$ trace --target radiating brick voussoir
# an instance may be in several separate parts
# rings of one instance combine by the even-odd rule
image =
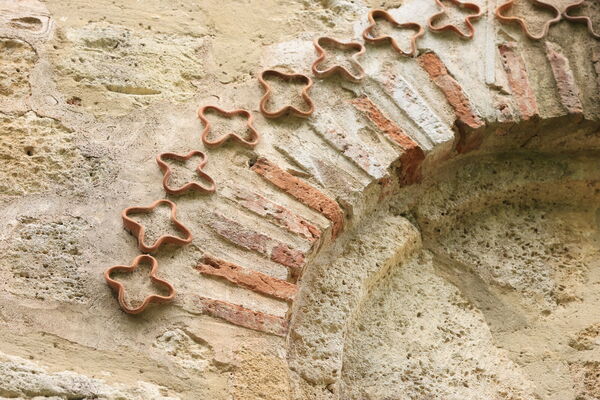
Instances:
[[[458,121],[472,129],[476,129],[484,126],[484,122],[476,110],[472,105],[469,99],[459,83],[450,75],[446,67],[440,58],[435,53],[429,52],[421,55],[418,58],[419,65],[427,72],[431,79],[435,84],[443,93],[453,110]]]
[[[265,158],[259,158],[251,168],[255,172],[277,187],[307,206],[319,212],[332,222],[332,237],[336,238],[343,229],[344,223],[344,214],[341,208],[337,202],[327,196],[317,189],[305,182],[283,170]]]
[[[539,111],[535,94],[529,81],[528,75],[524,61],[517,49],[517,44],[512,42],[499,45],[498,47],[501,57],[502,64],[507,75],[508,82],[523,120],[528,120],[539,115]]]
[[[580,97],[580,92],[576,81],[568,60],[564,55],[560,45],[547,41],[545,43],[547,57],[549,61],[551,68],[558,90],[559,97],[562,105],[569,114],[579,115],[583,113],[583,106]]]
[[[351,135],[335,123],[336,116],[322,113],[311,123],[313,128],[324,140],[374,179],[381,179],[388,176],[387,169],[380,164],[374,154],[372,154],[372,150],[359,140]]]
[[[378,87],[386,97],[392,101],[395,107],[402,111],[403,114],[418,127],[421,138],[414,136],[415,132],[410,132],[413,139],[419,143],[423,150],[427,152],[442,144],[452,141],[454,138],[454,133],[448,125],[444,123],[418,91],[402,76],[400,72],[392,68],[370,78]],[[374,90],[372,93],[367,92],[371,97],[379,95],[378,90]],[[385,102],[385,97],[380,100]]]
[[[210,255],[205,255],[196,268],[200,273],[224,279],[233,284],[273,298],[288,301],[292,301],[297,291],[297,285],[270,276],[220,259]]]
[[[222,319],[230,323],[250,329],[280,336],[286,336],[288,325],[287,321],[283,318],[260,312],[251,310],[242,306],[223,301],[197,296],[197,303],[202,313],[217,318]]]
[[[248,210],[273,222],[277,225],[282,227],[288,231],[306,239],[312,242],[318,240],[321,235],[320,229],[316,226],[302,217],[294,213],[290,210],[270,200],[259,194],[247,190],[243,188],[237,188],[230,191],[222,190],[221,194],[227,198],[235,202]]]
[[[366,96],[360,96],[350,101],[353,106],[359,111],[363,113],[372,124],[386,137],[394,144],[403,151],[400,157],[401,167],[403,172],[401,178],[402,184],[411,184],[419,181],[421,177],[420,172],[420,166],[426,155],[418,144],[404,132],[404,130],[384,115],[382,111]]]
[[[236,245],[246,249],[254,251],[266,256],[273,261],[289,268],[292,276],[297,277],[299,276],[305,263],[305,255],[303,252],[266,235],[245,227],[241,224],[218,213],[213,213],[208,225],[215,230],[215,232],[225,239]]]
[[[592,48],[592,53],[591,57],[594,70],[594,71],[596,75],[596,85],[598,90],[600,91],[600,48],[594,48],[593,50]]]

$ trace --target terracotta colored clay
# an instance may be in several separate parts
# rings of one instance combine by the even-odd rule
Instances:
[[[340,73],[345,78],[353,82],[357,82],[363,79],[365,75],[364,71],[358,60],[358,57],[365,53],[365,48],[361,43],[355,42],[342,42],[330,37],[318,37],[314,42],[318,57],[313,63],[311,68],[314,75],[320,78],[326,78],[336,73]],[[342,49],[355,49],[355,53],[350,57],[359,72],[356,76],[344,66],[337,64],[323,70],[319,70],[319,65],[326,59],[327,51],[321,46],[328,45]]]
[[[595,39],[600,39],[600,30],[594,30],[593,22],[590,17],[583,15],[570,15],[570,11],[571,12],[580,7],[588,0],[581,0],[573,4],[568,5],[565,9],[563,14],[565,18],[570,21],[585,24],[587,25],[588,30]]]
[[[204,126],[201,138],[206,147],[213,148],[218,147],[227,141],[232,140],[246,147],[251,148],[255,147],[261,137],[253,125],[254,117],[249,111],[241,109],[227,111],[216,106],[208,105],[198,109],[198,117]],[[205,114],[209,110],[213,110],[227,117],[231,117],[235,115],[243,115],[247,120],[246,126],[249,133],[249,138],[245,139],[237,134],[235,133],[227,133],[215,140],[209,140],[208,137],[212,125],[207,118]]]
[[[149,255],[138,255],[130,266],[120,265],[112,266],[105,271],[104,276],[107,283],[111,288],[117,292],[117,298],[120,306],[123,311],[130,314],[138,314],[144,311],[150,303],[162,303],[170,301],[175,297],[175,290],[172,284],[157,277],[156,274],[158,267],[158,263],[156,259]],[[125,301],[125,288],[121,283],[111,278],[111,274],[116,271],[129,272],[133,272],[139,265],[143,261],[149,261],[151,265],[151,270],[149,276],[154,283],[160,284],[166,286],[169,294],[167,296],[155,295],[147,296],[139,307],[132,308],[127,305]]]
[[[149,207],[129,207],[122,212],[122,217],[125,229],[137,238],[139,249],[145,253],[150,253],[155,251],[163,244],[167,243],[179,245],[189,244],[192,240],[192,233],[180,222],[176,219],[176,206],[174,202],[164,199],[153,202]],[[171,209],[171,222],[184,234],[184,238],[167,235],[160,236],[152,245],[147,245],[144,241],[145,230],[143,226],[128,216],[131,214],[144,213],[152,212],[155,208],[162,204],[167,204]]]
[[[260,101],[260,110],[266,118],[276,118],[289,113],[298,117],[307,118],[314,112],[314,104],[308,93],[313,84],[312,79],[306,75],[294,73],[290,74],[271,69],[268,69],[261,72],[258,78],[265,91],[263,96]],[[267,104],[271,96],[272,92],[270,85],[264,80],[268,76],[275,76],[289,82],[296,80],[305,82],[305,86],[302,90],[301,95],[303,99],[308,105],[308,109],[303,111],[291,105],[289,105],[273,111],[267,111]]]
[[[162,153],[157,156],[156,160],[163,174],[163,186],[166,192],[170,194],[177,195],[182,194],[190,190],[195,190],[202,193],[210,193],[215,191],[216,187],[213,179],[209,175],[202,171],[202,168],[207,164],[207,157],[202,151],[193,151],[185,155],[180,155],[173,153]],[[163,160],[170,159],[180,161],[185,161],[196,155],[202,156],[202,158],[195,170],[198,176],[207,181],[210,182],[208,186],[205,186],[195,182],[189,182],[178,188],[174,188],[169,185],[170,178],[172,174],[171,167]]]
[[[560,21],[561,17],[561,13],[559,9],[553,5],[539,0],[529,0],[535,5],[539,7],[551,9],[556,15],[556,16],[545,23],[541,34],[537,36],[534,35],[528,30],[526,22],[523,18],[512,16],[505,16],[503,13],[511,8],[514,4],[515,0],[510,0],[505,3],[501,4],[495,11],[496,18],[503,23],[516,23],[520,26],[522,30],[530,39],[537,40],[544,38],[547,34],[551,25]]]
[[[387,11],[379,9],[370,10],[368,17],[370,24],[363,32],[363,36],[364,40],[371,43],[378,44],[389,42],[396,51],[405,56],[416,56],[417,52],[417,39],[422,36],[423,36],[425,31],[421,25],[413,22],[403,23],[397,22]],[[377,36],[375,37],[371,36],[373,30],[377,24],[376,20],[381,18],[385,19],[396,27],[402,29],[411,29],[417,31],[411,38],[411,51],[407,53],[408,52],[403,51],[399,44],[393,37],[386,35]]]
[[[468,30],[466,34],[458,28],[460,27],[453,24],[447,24],[438,27],[434,25],[435,20],[445,14],[446,7],[444,5],[440,0],[435,1],[442,10],[430,17],[428,21],[428,26],[430,30],[434,32],[447,31],[452,31],[465,38],[472,39],[474,35],[475,30],[472,24],[471,20],[476,19],[482,16],[483,12],[477,4],[469,3],[464,3],[457,0],[448,0],[461,8],[466,8],[472,10],[473,14],[467,16],[464,20]]]

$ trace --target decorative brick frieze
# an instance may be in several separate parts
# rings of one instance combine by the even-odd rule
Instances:
[[[372,149],[368,148],[365,144],[348,133],[334,122],[336,117],[334,114],[328,115],[321,114],[319,119],[311,124],[316,133],[320,135],[324,140],[374,179],[381,179],[387,176],[387,170],[383,167],[372,153]]]

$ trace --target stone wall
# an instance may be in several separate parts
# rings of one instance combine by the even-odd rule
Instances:
[[[1,184],[0,283],[0,398],[201,399],[594,399],[600,397],[597,292],[600,251],[600,11],[593,0],[556,0],[536,6],[527,1],[482,0],[460,7],[452,1],[298,1],[288,0],[208,1],[0,0],[0,84]],[[325,59],[313,69],[317,55],[314,39],[324,36],[359,43],[348,47],[323,41]],[[268,111],[289,105],[299,110],[271,118]],[[137,265],[133,260],[142,253],[152,254],[158,267],[152,272],[147,256]],[[269,69],[302,75],[290,78],[260,72]],[[317,69],[344,66],[331,76]],[[272,95],[262,103],[268,84]],[[162,236],[166,244],[152,246]]]

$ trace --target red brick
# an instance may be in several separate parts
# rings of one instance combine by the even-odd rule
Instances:
[[[251,169],[274,185],[298,200],[298,201],[319,212],[332,222],[332,237],[336,238],[343,229],[344,223],[344,214],[338,203],[307,183],[283,170],[265,158],[259,158],[251,168]]]
[[[576,82],[568,60],[562,53],[562,49],[556,43],[545,41],[546,50],[546,54],[550,64],[557,86],[561,103],[569,114],[583,114],[583,106],[579,97],[579,89]]]
[[[318,239],[322,232],[315,226],[303,218],[284,207],[275,203],[261,195],[241,189],[234,189],[234,193],[230,195],[223,194],[240,205],[256,214],[269,219],[269,220],[291,232],[307,239],[312,242]]]
[[[235,325],[263,332],[280,336],[285,336],[287,333],[288,325],[287,321],[283,318],[260,312],[251,310],[247,308],[227,302],[198,296],[198,304],[202,312],[207,315],[224,320]]]
[[[262,273],[236,265],[209,255],[204,255],[196,269],[203,274],[218,277],[226,280],[235,285],[243,287],[264,295],[287,301],[292,301],[297,291],[297,286],[284,280],[278,279]]]
[[[421,179],[420,168],[422,162],[425,158],[425,154],[418,144],[404,132],[404,130],[384,115],[382,111],[366,96],[361,96],[351,100],[351,104],[358,110],[364,113],[367,118],[386,136],[404,152],[400,155],[401,168],[402,170],[400,179],[402,184],[409,184],[417,182]]]
[[[539,112],[535,95],[529,81],[525,64],[521,56],[517,51],[515,43],[507,43],[498,46],[501,57],[502,63],[507,74],[507,78],[521,115],[522,120],[528,120],[539,115]]]
[[[442,61],[434,52],[425,53],[418,57],[418,61],[420,65],[429,75],[432,80],[444,94],[449,104],[454,110],[457,120],[469,127],[475,129],[482,127],[484,123],[470,102],[459,83],[450,75]]]
[[[239,223],[220,214],[214,213],[208,224],[221,236],[231,242],[243,248],[257,252],[268,257],[273,261],[285,266],[289,268],[292,276],[298,277],[305,263],[305,258],[304,253],[272,238],[268,236],[245,227]]]

